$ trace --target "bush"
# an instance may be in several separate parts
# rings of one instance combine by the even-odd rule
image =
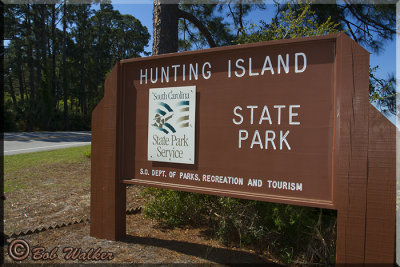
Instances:
[[[144,209],[145,215],[159,221],[162,225],[170,227],[193,226],[209,226],[212,235],[227,245],[246,246],[256,249],[260,253],[272,253],[280,256],[281,261],[288,263],[309,263],[332,264],[335,260],[336,222],[336,211],[280,204],[205,195],[154,188],[145,188],[142,194],[147,199]]]
[[[202,205],[199,203],[204,203],[207,196],[197,194],[193,194],[185,192],[178,192],[170,190],[153,188],[147,188],[142,191],[143,196],[148,200],[145,205],[144,212],[146,216],[157,219],[161,223],[166,226],[171,227],[187,225],[199,225],[205,213],[206,205]]]

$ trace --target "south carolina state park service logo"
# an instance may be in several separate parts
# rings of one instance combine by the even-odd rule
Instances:
[[[179,87],[159,88],[149,89],[149,108],[148,141],[148,160],[152,161],[156,161],[180,163],[194,164],[195,136],[195,120],[196,86],[185,86]]]
[[[155,111],[156,113],[153,120],[155,122],[151,125],[158,129],[166,134],[172,133],[176,133],[176,128],[185,128],[190,126],[189,122],[190,118],[189,111],[190,101],[179,101],[176,107],[173,109],[166,103],[160,101],[159,106]]]

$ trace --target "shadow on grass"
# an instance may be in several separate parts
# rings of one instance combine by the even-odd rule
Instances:
[[[224,248],[218,248],[210,246],[182,241],[170,240],[148,237],[140,237],[129,235],[127,235],[123,242],[166,248],[180,253],[205,259],[220,264],[232,266],[245,264],[251,266],[261,265],[264,266],[282,266],[266,260],[259,256],[243,251],[237,251]]]

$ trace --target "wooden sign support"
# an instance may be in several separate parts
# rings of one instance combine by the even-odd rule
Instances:
[[[185,56],[199,58],[237,49],[255,48],[263,46],[284,47],[300,45],[307,43],[325,41],[334,42],[333,83],[332,136],[333,140],[331,149],[332,195],[327,204],[295,202],[294,198],[277,200],[277,202],[301,205],[331,208],[337,210],[337,263],[394,263],[395,241],[395,203],[396,189],[395,142],[396,128],[373,107],[368,103],[369,73],[369,53],[343,33],[327,36],[244,45],[237,47],[206,49],[208,50],[159,56],[154,58],[163,62]],[[138,127],[148,127],[142,123],[138,126],[137,116],[126,113],[126,99],[129,98],[130,110],[135,110],[140,103],[139,97],[135,91],[129,91],[124,89],[129,72],[128,65],[151,62],[152,58],[123,61],[116,64],[106,80],[104,97],[92,114],[92,159],[91,182],[91,236],[112,240],[122,240],[126,233],[125,219],[126,199],[126,183],[134,183],[135,177],[127,177],[128,170],[134,170],[136,152],[135,134]],[[200,192],[183,186],[185,191]],[[252,200],[258,197],[244,197]],[[126,134],[132,135],[130,140]],[[125,123],[129,117],[129,124]],[[147,144],[147,140],[142,141]]]

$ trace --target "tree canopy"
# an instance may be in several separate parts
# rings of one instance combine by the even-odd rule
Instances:
[[[95,6],[88,4],[70,4],[63,2],[58,2],[53,4],[23,5],[5,5],[4,19],[5,39],[9,41],[4,54],[5,124],[5,130],[31,130],[40,129],[53,130],[72,129],[79,130],[90,129],[91,112],[103,95],[103,88],[105,77],[115,63],[120,59],[138,57],[143,54],[150,37],[148,30],[141,22],[131,15],[122,15],[109,4],[102,4]]]
[[[90,113],[103,96],[103,86],[106,75],[117,61],[123,58],[130,58],[149,54],[144,51],[150,37],[147,28],[131,15],[123,15],[110,4],[102,4],[94,6],[95,1],[87,4],[73,5],[66,1],[57,1],[53,4],[41,5],[25,4],[4,6],[4,32],[7,43],[4,56],[5,130],[25,130],[44,129],[48,130],[73,129],[90,129]],[[156,53],[190,50],[210,47],[312,35],[319,35],[339,31],[343,31],[370,50],[378,53],[383,49],[385,42],[394,38],[396,32],[395,23],[395,5],[353,5],[346,2],[335,5],[301,4],[294,3],[270,5],[245,3],[201,4],[194,5],[182,0],[179,4],[167,5],[169,9],[167,13],[154,13],[156,25],[169,18],[168,28],[174,30],[166,35],[167,41],[160,42],[169,46],[166,50],[160,49]],[[390,77],[386,79],[377,78],[375,74],[377,67],[372,65],[370,75],[370,100],[377,103],[383,112],[396,113],[395,95],[395,79]],[[254,11],[266,11],[273,8],[275,16],[269,21],[261,21],[255,25],[248,24],[248,19]],[[153,35],[155,47],[159,47],[157,25]]]
[[[341,4],[313,4],[307,0],[301,4],[295,1],[284,4],[267,5],[261,4],[245,4],[240,1],[236,4],[224,4],[212,5],[208,4],[196,5],[184,4],[184,0],[179,6],[179,8],[192,13],[201,20],[205,28],[213,38],[217,46],[300,37],[327,34],[335,32],[344,32],[367,49],[375,53],[381,52],[386,42],[394,39],[396,32],[396,7],[392,4],[352,4],[345,2]],[[370,101],[376,103],[382,112],[396,114],[396,98],[395,81],[392,74],[386,79],[376,77],[376,70],[380,66],[372,66],[370,73]],[[204,35],[204,30],[200,31],[194,24],[180,19],[179,50],[188,50],[204,48],[208,46],[213,46]],[[246,20],[254,10],[264,10],[274,8],[275,15],[270,22],[261,20],[257,25],[246,23]]]

